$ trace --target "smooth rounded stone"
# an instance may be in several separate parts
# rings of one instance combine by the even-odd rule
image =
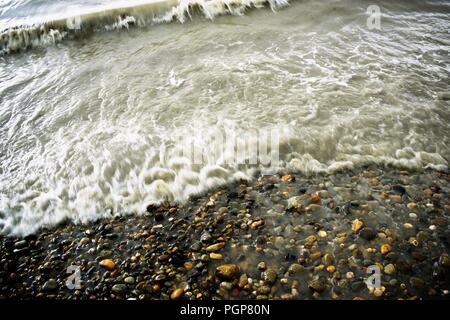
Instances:
[[[354,277],[354,273],[350,271],[346,273],[346,278],[349,279],[353,279]]]
[[[211,254],[210,252],[209,258],[212,260],[219,260],[223,259],[223,258],[222,254],[218,253],[216,253],[212,252]]]
[[[202,247],[202,243],[198,241],[199,242],[195,242],[190,246],[190,250],[195,252],[200,250]]]
[[[383,287],[379,287],[381,288],[375,288],[373,292],[374,296],[379,297],[381,297],[383,294],[385,290],[385,288]]]
[[[318,237],[322,238],[326,238],[328,234],[327,233],[327,232],[323,230],[319,230],[321,231],[318,231],[317,236],[318,234]]]
[[[263,276],[264,280],[270,284],[272,284],[276,281],[277,277],[277,272],[273,269],[269,269],[265,271]]]
[[[409,218],[410,218],[414,220],[416,220],[418,217],[416,213],[411,212],[410,214],[409,212]]]
[[[116,293],[120,294],[125,292],[126,290],[127,292],[127,286],[124,284],[115,284],[112,288],[112,290],[115,294]]]
[[[297,210],[301,208],[302,206],[301,202],[302,198],[301,196],[295,196],[288,199],[287,208],[289,210]]]
[[[383,255],[389,253],[391,250],[391,246],[388,244],[384,244],[380,247],[380,251]]]
[[[377,236],[377,232],[371,228],[369,227],[365,227],[359,232],[359,236],[363,239],[367,241],[370,241],[376,238]]]
[[[312,246],[316,241],[317,240],[315,236],[313,235],[311,235],[305,238],[305,246]]]
[[[352,221],[352,231],[356,233],[362,228],[364,224],[363,221],[359,220],[360,219],[356,219]]]
[[[434,225],[430,225],[429,228],[431,231],[434,231],[438,228]]]
[[[411,202],[407,204],[407,208],[411,210],[415,209],[417,208],[417,204],[415,203]]]
[[[329,265],[327,264],[331,264],[333,261],[333,256],[329,253],[327,253],[323,256],[322,261],[323,263]],[[318,252],[316,252],[320,254],[322,253]]]
[[[330,273],[334,273],[336,271],[336,267],[332,265],[329,266],[325,269]]]
[[[54,279],[48,279],[50,280],[46,281],[42,287],[42,291],[53,291],[57,289],[57,281]]]
[[[289,274],[298,274],[303,273],[303,272],[305,269],[302,265],[295,263],[293,264],[291,264],[288,269]]]
[[[220,214],[224,214],[228,213],[228,209],[225,207],[221,207],[218,209],[218,213]]]
[[[311,280],[308,284],[308,288],[312,289],[313,290],[320,293],[324,291],[325,287],[323,283],[319,280],[317,279],[313,279],[315,280]]]
[[[395,272],[395,268],[393,264],[389,264],[384,267],[384,271],[386,274],[390,274],[389,275],[394,273]]]
[[[220,288],[226,290],[226,291],[230,291],[232,289],[233,285],[231,282],[227,282],[225,281],[220,283]]]
[[[176,289],[171,293],[170,298],[170,299],[175,300],[180,298],[184,293],[184,289],[182,288],[178,288]]]
[[[424,288],[425,284],[424,280],[420,279],[422,278],[415,277],[411,277],[410,280],[410,284],[415,288],[420,289]]]
[[[264,225],[264,220],[260,219],[258,220],[257,220],[251,223],[250,226],[252,229],[256,229],[263,225]]]
[[[225,246],[225,242],[220,242],[215,244],[214,244],[207,247],[206,250],[208,252],[214,252],[219,250]]]
[[[238,285],[241,289],[242,288],[248,284],[248,278],[246,274],[245,273],[241,275],[239,279]]]
[[[202,256],[201,254],[200,260],[203,262],[209,262],[210,260],[210,259],[209,255],[205,254],[203,254]]]
[[[298,225],[294,226],[293,230],[296,232],[301,232],[302,230],[302,226],[301,225]]]
[[[413,227],[413,225],[409,223],[404,223],[403,226],[403,228],[408,229],[412,229]]]
[[[201,242],[206,243],[210,242],[212,239],[212,237],[210,233],[209,232],[205,232],[201,235],[200,240]]]
[[[79,243],[82,245],[89,244],[91,241],[92,240],[88,237],[85,237],[81,238],[81,239]]]
[[[125,278],[124,281],[126,284],[134,284],[135,282],[135,278],[131,276],[129,276]]]
[[[441,255],[439,259],[439,264],[444,267],[447,268],[449,268],[450,266],[450,258],[449,254],[445,253]]]
[[[16,241],[14,244],[14,248],[18,249],[22,249],[26,247],[27,247],[27,241],[25,240],[18,240],[20,241]]]
[[[263,261],[262,261],[258,263],[257,268],[259,270],[266,270],[266,263]]]
[[[109,259],[103,259],[105,260],[101,260],[99,264],[102,267],[108,270],[114,270],[115,268],[115,264],[113,260]]]
[[[320,203],[320,194],[317,192],[313,194],[308,198],[309,203],[311,204],[315,204]]]
[[[240,269],[237,265],[233,264],[222,264],[224,265],[220,265],[216,268],[216,272],[218,276],[224,279],[231,280],[237,277],[240,273]]]

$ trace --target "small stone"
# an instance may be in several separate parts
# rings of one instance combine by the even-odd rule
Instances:
[[[325,288],[322,282],[316,279],[314,280],[313,280],[308,283],[308,287],[313,290],[320,293],[321,292],[323,292]]]
[[[222,254],[212,252],[209,256],[211,260],[221,260],[223,258]]]
[[[386,274],[390,274],[389,275],[394,273],[395,272],[395,268],[393,264],[389,264],[384,267],[384,271]]]
[[[409,223],[404,223],[403,226],[403,228],[408,229],[412,229],[413,227],[413,225]]]
[[[449,268],[450,266],[450,258],[449,254],[445,253],[441,255],[439,259],[439,264],[444,267],[447,268]]]
[[[389,244],[385,244],[381,246],[380,251],[382,254],[386,254],[390,252],[391,250],[391,248]]]
[[[220,214],[224,214],[228,213],[228,209],[225,207],[221,207],[218,209],[218,213]]]
[[[373,186],[377,186],[379,183],[380,182],[378,178],[373,178],[369,180],[369,184]]]
[[[102,267],[109,270],[114,270],[115,268],[115,264],[113,260],[109,259],[103,259],[105,260],[101,260],[99,264]]]
[[[431,231],[435,231],[436,230],[436,226],[434,225],[430,225],[429,228]]]
[[[264,280],[270,284],[276,283],[275,282],[277,278],[277,272],[273,269],[268,269],[268,270],[264,272]]]
[[[327,232],[323,230],[319,230],[321,231],[318,231],[317,235],[321,238],[326,238],[327,236]]]
[[[363,222],[361,220],[357,219],[356,219],[352,221],[352,229],[356,234],[363,226]]]
[[[184,264],[184,268],[187,270],[191,270],[193,268],[193,264],[190,262],[185,262]]]
[[[375,288],[373,292],[374,296],[379,297],[381,297],[383,294],[385,290],[383,290],[384,288],[382,287],[380,288]]]
[[[303,199],[299,196],[295,196],[288,199],[287,209],[290,210],[296,210],[300,209],[302,205],[301,204],[301,199]]]
[[[45,291],[53,291],[57,289],[57,283],[55,279],[50,279],[43,285],[42,290]]]
[[[293,265],[292,263],[288,269],[288,272],[291,274],[299,274],[303,272],[304,271],[304,267],[302,265],[295,263]]]
[[[176,289],[171,293],[170,298],[173,300],[179,299],[184,293],[184,289],[182,288],[178,288]]]
[[[126,291],[127,290],[127,286],[124,284],[116,284],[112,287],[112,291],[116,293],[120,294]]]
[[[330,273],[334,273],[336,270],[335,266],[331,265],[327,267],[326,270]]]
[[[246,274],[245,273],[241,275],[239,279],[238,286],[241,288],[245,287],[248,283],[248,278]]]
[[[14,247],[18,249],[19,249],[23,248],[27,246],[27,241],[25,240],[18,240],[20,241],[16,241],[14,244]]]
[[[240,269],[237,265],[233,264],[224,264],[222,265],[221,265],[216,268],[217,274],[220,277],[231,280],[239,275],[240,271]]]
[[[412,202],[411,202],[407,204],[407,208],[411,210],[415,209],[416,207],[417,209],[417,204]]]
[[[416,213],[409,213],[409,218],[414,219],[414,220],[418,218],[416,217],[418,217]]]
[[[209,232],[205,232],[201,234],[200,240],[201,242],[206,243],[210,242],[212,239],[212,237],[210,233]]]
[[[309,200],[308,198],[309,203],[316,204],[320,202],[320,196],[318,192],[317,192],[313,194],[309,197]]]
[[[305,238],[305,245],[308,246],[312,246],[316,240],[316,237],[314,235],[310,235],[312,236],[307,236],[309,237]]]
[[[225,242],[220,242],[215,244],[214,244],[207,247],[206,250],[208,252],[214,252],[219,250],[225,246]]]
[[[134,277],[130,276],[129,276],[125,278],[124,281],[126,284],[134,284],[135,282],[135,281]]]
[[[346,278],[349,279],[353,279],[354,277],[354,273],[350,271],[346,273]]]
[[[257,266],[258,270],[266,270],[266,263],[264,261],[260,261],[262,262],[259,262]]]
[[[376,238],[377,236],[377,232],[371,228],[367,227],[365,227],[359,232],[359,236],[367,241],[370,241]]]
[[[91,242],[91,239],[88,237],[84,237],[80,240],[80,244],[83,245],[87,244]]]
[[[252,222],[250,226],[251,226],[252,229],[256,229],[261,226],[264,225],[264,220],[258,220],[253,222]]]

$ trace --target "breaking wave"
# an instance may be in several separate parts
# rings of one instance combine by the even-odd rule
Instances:
[[[60,17],[51,16],[46,18],[46,21],[36,21],[31,24],[12,26],[0,31],[0,53],[6,54],[23,51],[28,49],[57,43],[68,38],[76,38],[93,32],[126,29],[135,26],[141,27],[154,24],[176,22],[184,23],[198,15],[211,20],[218,16],[227,14],[236,15],[243,15],[248,9],[269,7],[274,10],[290,5],[288,0],[155,0],[151,1],[145,0],[136,0],[132,2],[115,2],[111,5],[100,6],[89,10],[83,10],[75,15],[67,14]]]

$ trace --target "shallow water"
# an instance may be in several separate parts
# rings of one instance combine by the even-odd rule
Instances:
[[[70,33],[67,28],[60,29],[69,35],[54,44],[40,43],[28,50],[3,54],[0,58],[0,225],[4,234],[27,234],[67,219],[78,223],[110,215],[141,211],[150,203],[186,201],[189,196],[239,178],[250,179],[262,165],[237,165],[232,162],[234,142],[224,147],[217,134],[235,133],[253,147],[260,134],[278,128],[280,167],[295,172],[311,173],[336,170],[372,163],[419,170],[427,166],[445,170],[450,159],[449,140],[450,4],[445,1],[377,1],[382,13],[380,30],[370,30],[366,25],[368,1],[293,1],[289,6],[275,10],[248,10],[242,15],[221,15],[213,19],[193,8],[182,24],[171,13],[152,11],[152,18],[128,25],[97,24],[90,32]],[[208,162],[197,163],[179,151],[188,144],[203,148],[211,157]],[[16,9],[0,3],[0,30],[13,24]],[[227,12],[215,3],[214,11],[210,5],[208,13]],[[29,14],[30,8],[20,19],[35,21]],[[51,7],[64,2],[41,2]],[[160,158],[161,146],[166,146],[164,157]],[[245,1],[233,13],[242,12]],[[93,2],[83,1],[78,4],[92,6]]]

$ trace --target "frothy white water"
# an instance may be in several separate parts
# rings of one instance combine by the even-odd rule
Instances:
[[[14,19],[0,26],[0,54],[6,54],[19,52],[32,48],[46,46],[57,43],[68,37],[79,37],[97,31],[108,31],[127,28],[137,25],[141,27],[154,24],[176,22],[184,23],[192,19],[194,14],[199,14],[211,20],[218,16],[227,14],[236,15],[242,15],[251,8],[264,8],[267,4],[273,10],[288,6],[288,0],[145,0],[121,1],[117,0],[112,2],[91,6],[76,7],[72,5],[60,12],[28,17],[21,20]]]
[[[367,29],[364,3],[348,0],[329,3],[302,1],[280,11],[260,10],[239,17],[225,16],[213,20],[195,19],[185,24],[168,24],[116,33],[94,34],[89,38],[19,55],[0,57],[0,224],[3,234],[29,234],[44,226],[52,226],[65,219],[78,223],[118,214],[143,211],[150,203],[185,202],[191,196],[238,179],[251,179],[265,165],[234,163],[235,150],[241,142],[254,149],[261,133],[277,129],[279,134],[279,169],[308,173],[332,172],[372,163],[419,170],[428,166],[443,170],[447,168],[449,157],[449,125],[448,76],[450,71],[448,31],[449,16],[440,12],[448,9],[448,5],[431,2],[417,10],[410,2],[382,3],[385,13],[381,31]],[[207,162],[198,163],[193,156],[183,152],[186,145],[194,145],[211,155]],[[225,144],[217,136],[217,132],[248,138]],[[171,20],[179,11],[175,10],[160,17]]]

